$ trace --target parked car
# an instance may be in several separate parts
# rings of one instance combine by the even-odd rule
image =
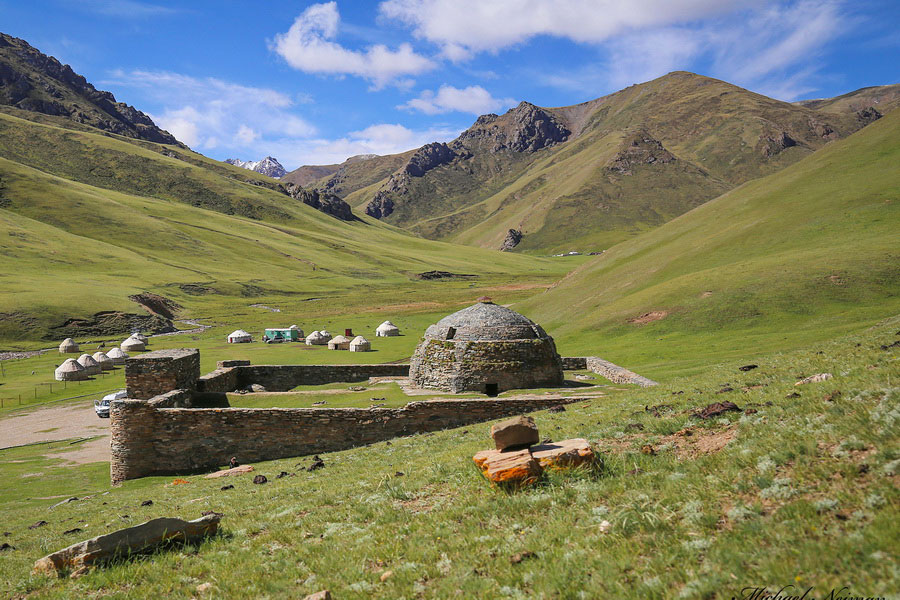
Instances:
[[[128,393],[124,390],[121,390],[104,396],[101,400],[94,400],[94,410],[99,418],[110,418],[110,405],[111,401],[126,398]]]

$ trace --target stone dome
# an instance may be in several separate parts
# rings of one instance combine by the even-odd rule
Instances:
[[[541,327],[519,313],[489,302],[481,302],[443,318],[427,329],[411,360],[410,378],[417,386],[454,392],[473,391],[494,395],[508,389],[560,386],[563,381],[562,365],[553,340]]]

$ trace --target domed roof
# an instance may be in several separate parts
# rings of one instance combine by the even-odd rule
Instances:
[[[499,340],[549,338],[543,329],[526,317],[510,309],[488,302],[480,302],[445,317],[426,330],[425,337],[434,339],[475,340]]]

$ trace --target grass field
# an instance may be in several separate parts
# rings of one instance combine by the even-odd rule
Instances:
[[[744,361],[710,365],[703,374],[672,379],[661,386],[568,406],[567,412],[534,414],[543,435],[558,439],[586,437],[598,446],[603,463],[597,471],[555,475],[540,486],[509,494],[489,486],[471,463],[471,454],[490,445],[487,423],[322,456],[327,467],[307,473],[308,457],[254,465],[270,482],[255,486],[247,476],[226,481],[235,489],[221,491],[222,481],[188,476],[189,484],[170,486],[172,477],[144,478],[110,489],[105,463],[59,468],[59,461],[45,458],[48,446],[33,446],[0,451],[0,510],[5,515],[0,534],[11,547],[0,561],[0,596],[15,598],[128,597],[202,597],[196,586],[211,583],[207,596],[232,598],[297,597],[325,588],[338,598],[595,598],[731,598],[747,587],[813,589],[819,599],[834,587],[859,596],[890,596],[900,590],[897,559],[900,457],[900,401],[898,349],[881,350],[898,339],[899,316],[863,332],[788,353],[751,353],[745,358],[760,368],[744,373],[737,369]],[[224,513],[221,534],[207,541],[122,560],[77,579],[52,579],[28,574],[35,559],[75,541],[159,516],[197,517],[206,509]],[[704,421],[692,416],[692,410],[725,399],[744,409]],[[834,374],[830,381],[794,386],[799,378],[823,371]],[[48,508],[71,495],[80,500]],[[536,555],[517,562],[514,557],[528,551]],[[280,471],[296,474],[276,480]]]

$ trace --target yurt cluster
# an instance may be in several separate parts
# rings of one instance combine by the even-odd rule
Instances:
[[[266,329],[262,340],[267,343],[292,341],[303,342],[309,346],[326,346],[330,350],[345,350],[353,352],[366,352],[371,350],[371,342],[362,335],[352,337],[349,329],[342,335],[333,336],[326,329],[313,331],[309,335],[304,335],[303,330],[294,325],[288,328],[278,328]],[[392,337],[401,335],[399,328],[390,321],[385,321],[375,329],[375,337]],[[239,328],[227,336],[227,343],[249,343],[253,341],[251,334]]]
[[[117,347],[113,348],[107,352],[99,350],[93,354],[84,353],[76,359],[72,358],[67,359],[55,369],[55,379],[59,381],[80,381],[113,369],[124,364],[129,352],[141,352],[145,350],[149,339],[140,333],[134,333]],[[77,354],[81,352],[77,343],[71,338],[67,338],[59,345],[59,352],[65,354]]]

